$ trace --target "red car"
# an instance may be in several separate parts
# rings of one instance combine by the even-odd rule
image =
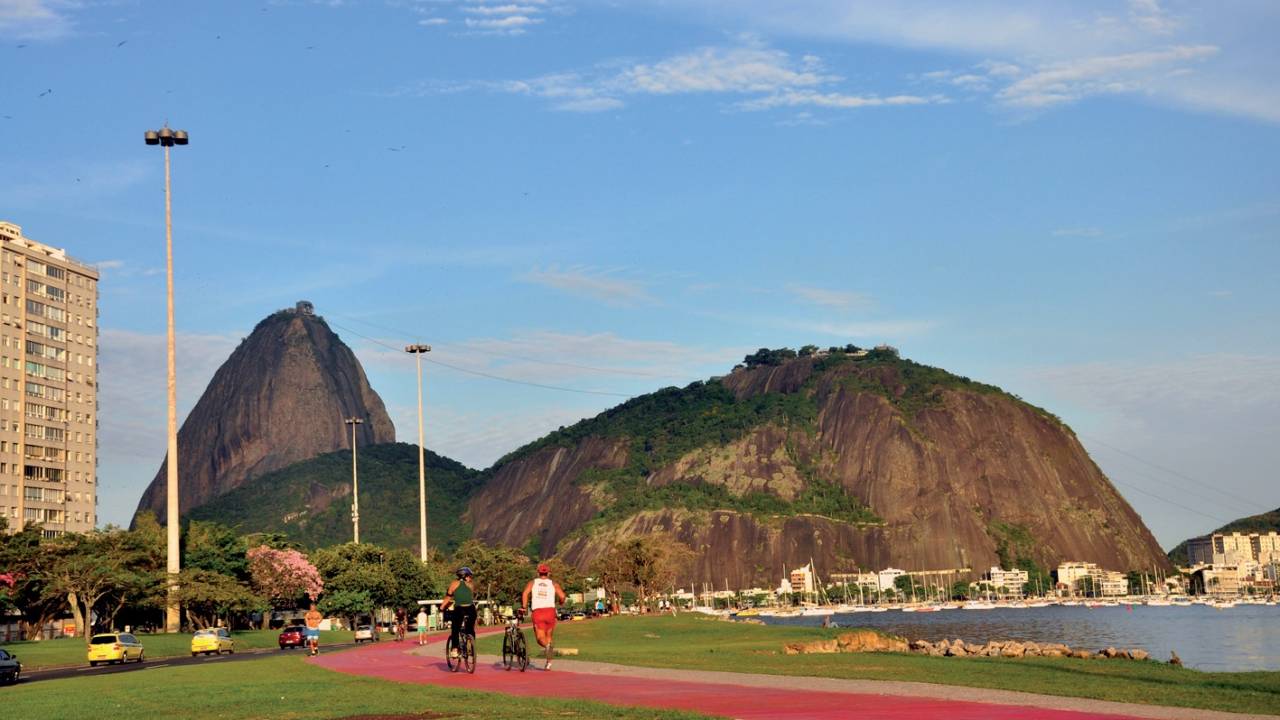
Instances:
[[[300,648],[306,646],[305,627],[298,625],[284,627],[278,637],[278,643],[281,650],[296,647]]]

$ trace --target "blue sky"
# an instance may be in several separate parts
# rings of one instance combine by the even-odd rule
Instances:
[[[0,157],[0,217],[102,268],[101,519],[125,523],[164,453],[162,157],[140,135],[166,121],[191,133],[192,144],[173,153],[181,402],[188,409],[232,347],[267,313],[308,298],[357,352],[405,441],[416,438],[412,362],[376,343],[432,342],[432,359],[468,370],[589,393],[515,385],[428,364],[427,446],[478,467],[533,438],[641,392],[721,373],[756,347],[892,342],[911,358],[1000,385],[1063,416],[1166,546],[1234,518],[1279,506],[1280,424],[1280,175],[1279,9],[1273,3],[1085,2],[697,2],[425,1],[184,3],[0,0]]]

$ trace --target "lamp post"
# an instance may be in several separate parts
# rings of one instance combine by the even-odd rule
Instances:
[[[420,560],[425,563],[428,559],[427,546],[427,525],[425,479],[425,460],[422,385],[421,355],[431,350],[430,345],[420,344],[407,345],[405,351],[415,356],[417,368],[417,394],[419,457],[420,542]]]
[[[179,573],[181,568],[179,539],[180,517],[178,479],[176,400],[175,341],[170,165],[170,148],[175,145],[187,145],[189,141],[187,131],[171,129],[166,125],[159,130],[145,130],[144,139],[146,145],[159,145],[164,148],[167,304],[167,370],[168,430],[166,504],[167,557],[168,588],[165,621],[165,632],[174,634],[180,630],[180,605],[177,598]]]
[[[357,445],[356,434],[357,426],[363,423],[363,419],[356,417],[349,417],[343,421],[351,427],[351,438],[353,485],[352,523],[353,521],[354,541],[357,545],[360,541],[359,522],[357,456]]]

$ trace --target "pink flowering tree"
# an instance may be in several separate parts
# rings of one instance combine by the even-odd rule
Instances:
[[[313,602],[317,601],[323,590],[323,581],[318,571],[305,555],[295,549],[279,550],[263,545],[249,550],[247,556],[251,581],[256,591],[276,605],[295,606],[303,594]]]

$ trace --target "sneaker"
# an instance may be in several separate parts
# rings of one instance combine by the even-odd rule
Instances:
[[[545,663],[544,669],[545,671],[549,671],[551,669],[552,661],[548,658]]]
[[[459,654],[458,649],[454,648],[450,650],[450,658],[455,660],[459,658]]]

